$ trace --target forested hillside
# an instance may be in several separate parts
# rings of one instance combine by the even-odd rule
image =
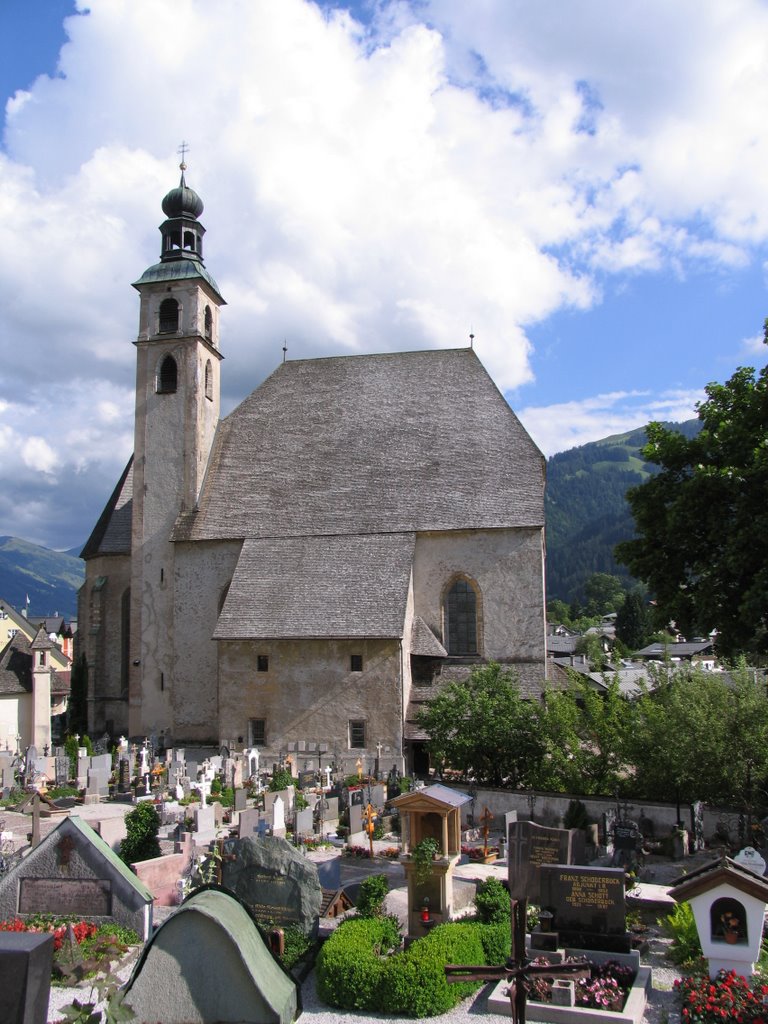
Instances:
[[[613,556],[614,544],[634,536],[634,524],[625,496],[628,489],[643,482],[657,467],[643,460],[640,451],[646,440],[645,429],[641,428],[625,434],[613,436],[554,455],[547,462],[546,520],[547,536],[547,598],[566,601],[583,600],[583,584],[593,573],[609,573],[631,582],[631,577],[625,568],[617,564]],[[698,419],[679,424],[666,424],[691,437],[700,428]]]
[[[57,613],[69,619],[77,615],[77,591],[84,580],[84,563],[71,552],[56,552],[14,537],[4,536],[0,538],[0,596],[18,611],[23,611],[28,595],[29,599],[29,613],[33,616],[47,616]]]

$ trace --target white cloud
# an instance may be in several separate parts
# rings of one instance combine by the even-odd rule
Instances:
[[[224,405],[228,409],[280,362],[284,340],[291,356],[465,344],[473,330],[478,351],[500,387],[509,392],[533,381],[529,328],[565,308],[585,310],[597,302],[611,275],[666,273],[682,277],[699,267],[738,271],[768,239],[768,137],[762,128],[768,100],[768,10],[760,0],[687,0],[624,4],[584,0],[554,6],[527,0],[377,2],[370,31],[347,14],[298,0],[82,0],[60,59],[61,78],[40,77],[6,106],[5,151],[0,153],[0,301],[4,346],[25,358],[4,358],[8,393],[28,397],[29,407],[0,443],[19,453],[34,436],[40,466],[63,487],[72,472],[101,481],[104,501],[129,449],[137,301],[129,285],[159,254],[160,197],[175,183],[175,146],[184,138],[190,143],[188,180],[205,201],[206,263],[230,304],[223,313]],[[557,441],[546,430],[555,410],[529,410],[547,449],[623,429],[634,413],[616,402],[557,407]],[[33,490],[20,458],[2,469],[3,482]],[[32,521],[11,505],[1,511],[11,532]],[[628,388],[616,362],[616,387]]]
[[[645,392],[617,392],[601,394],[581,400],[555,404],[547,407],[529,407],[518,410],[518,417],[546,456],[613,435],[620,434],[644,426],[650,421],[681,422],[696,417],[696,404],[705,397],[703,391],[686,392],[675,390],[653,396]]]

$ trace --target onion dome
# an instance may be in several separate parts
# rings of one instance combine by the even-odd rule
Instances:
[[[197,193],[186,185],[184,174],[185,166],[182,162],[180,183],[178,187],[168,192],[162,201],[162,209],[167,218],[171,219],[178,218],[184,218],[197,219],[203,211],[204,205]]]

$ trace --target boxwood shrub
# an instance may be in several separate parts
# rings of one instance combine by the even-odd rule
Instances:
[[[352,918],[342,923],[321,948],[316,965],[317,989],[319,997],[328,1004],[344,1009],[378,1010],[381,979],[386,961],[383,956],[398,946],[400,942],[399,927],[396,918],[386,916],[377,918]]]

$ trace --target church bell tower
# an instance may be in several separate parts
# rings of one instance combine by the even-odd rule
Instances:
[[[204,206],[196,192],[187,186],[182,161],[180,184],[164,197],[160,262],[148,268],[134,285],[141,296],[137,356],[132,525],[132,563],[130,609],[129,723],[130,735],[173,733],[172,694],[174,682],[174,544],[170,541],[175,522],[182,513],[195,513],[220,413],[219,313],[225,302],[203,262],[203,225],[198,221]]]

